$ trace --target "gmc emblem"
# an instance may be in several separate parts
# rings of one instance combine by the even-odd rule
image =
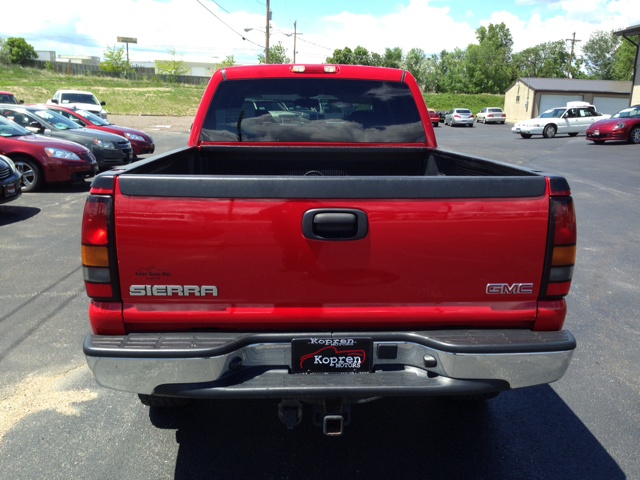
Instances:
[[[486,294],[532,294],[533,287],[533,283],[516,283],[512,284],[500,283],[491,283],[486,285]]]

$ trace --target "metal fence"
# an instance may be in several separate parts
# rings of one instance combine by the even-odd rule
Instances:
[[[132,80],[152,80],[156,77],[160,82],[187,84],[194,85],[206,85],[209,81],[211,77],[195,76],[161,75],[155,73],[155,69],[146,67],[133,67],[131,72],[126,72],[126,76],[121,72],[106,71],[101,70],[99,66],[72,63],[52,62],[37,60],[25,62],[25,66],[42,69],[51,68],[57,73],[69,75],[114,77],[115,78],[126,78]]]

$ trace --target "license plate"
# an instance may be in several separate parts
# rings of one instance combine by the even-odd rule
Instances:
[[[593,136],[599,136],[600,134],[599,130],[595,130],[593,133]]]
[[[6,185],[4,188],[4,196],[7,197],[13,196],[17,194],[16,186],[14,185]]]
[[[292,369],[294,373],[337,373],[370,372],[372,364],[371,360],[372,338],[346,338],[308,338],[292,340]]]

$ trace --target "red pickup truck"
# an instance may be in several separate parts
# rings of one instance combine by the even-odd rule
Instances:
[[[577,342],[563,327],[576,250],[576,222],[569,185],[563,177],[439,149],[422,95],[412,75],[404,70],[342,65],[270,65],[223,68],[214,73],[197,111],[188,146],[101,174],[94,179],[82,221],[82,262],[92,330],[84,342],[84,353],[95,378],[101,386],[137,393],[146,406],[176,406],[194,398],[279,398],[279,417],[290,429],[302,419],[303,404],[311,404],[313,420],[329,435],[341,435],[353,403],[380,396],[443,395],[488,398],[502,391],[556,381],[567,371]],[[311,114],[320,98],[351,106],[331,118]],[[257,100],[272,100],[272,109],[256,109]]]

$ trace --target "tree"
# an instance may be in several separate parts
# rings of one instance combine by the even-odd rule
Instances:
[[[326,57],[326,63],[333,64],[354,64],[353,51],[347,46],[342,49],[335,49],[331,57]]]
[[[419,86],[424,90],[427,78],[427,58],[425,53],[422,49],[416,48],[412,48],[407,54],[404,60],[404,68],[410,72],[414,77]]]
[[[513,55],[514,77],[533,77],[556,78],[564,78],[566,75],[567,66],[569,55],[564,41],[558,39],[558,41],[542,43],[524,50]]]
[[[438,77],[441,79],[438,85],[438,92],[466,92],[468,89],[468,80],[464,62],[465,58],[466,52],[457,47],[452,52],[448,52],[444,49],[440,54],[438,65]]]
[[[277,45],[269,46],[269,64],[285,64],[292,63],[292,61],[287,55],[287,49],[283,46],[281,40]],[[264,52],[258,55],[259,64],[266,64]]]
[[[613,30],[609,32],[600,30],[593,32],[583,47],[583,52],[582,59],[584,62],[587,73],[593,78],[605,80],[611,80],[615,79],[615,53],[618,48],[621,39],[613,34]]]
[[[10,61],[10,54],[9,50],[6,46],[6,43],[4,39],[0,37],[0,65],[3,64],[8,64]]]
[[[401,47],[395,47],[391,49],[389,48],[385,48],[385,53],[383,57],[382,66],[390,68],[402,68],[403,60],[403,53]]]
[[[9,37],[3,42],[2,49],[4,53],[3,57],[8,57],[8,63],[24,65],[25,61],[34,60],[38,57],[33,46],[26,42],[25,38],[19,37]]]
[[[498,93],[504,91],[512,80],[513,75],[511,65],[511,57],[513,41],[509,30],[503,22],[498,25],[490,24],[486,29],[483,25],[475,31],[479,44],[470,44],[467,48],[464,61],[468,82],[469,91],[473,93]]]
[[[190,71],[190,69],[182,59],[182,54],[177,54],[175,48],[173,47],[166,50],[172,57],[168,60],[155,60],[155,67],[158,74],[171,75],[181,75],[186,73]]]
[[[111,47],[107,45],[106,49],[103,53],[104,60],[100,64],[100,69],[104,71],[124,72],[125,73],[132,70],[129,62],[126,57],[126,54],[123,47],[117,47],[115,46]]]
[[[221,68],[233,66],[235,63],[234,55],[228,55],[223,61],[214,64],[214,69],[217,69],[216,70]]]
[[[632,80],[633,75],[636,47],[630,42],[624,39],[623,39],[616,51],[614,55],[615,64],[614,67],[614,78],[618,80]],[[635,37],[634,41],[637,45],[640,37]]]

